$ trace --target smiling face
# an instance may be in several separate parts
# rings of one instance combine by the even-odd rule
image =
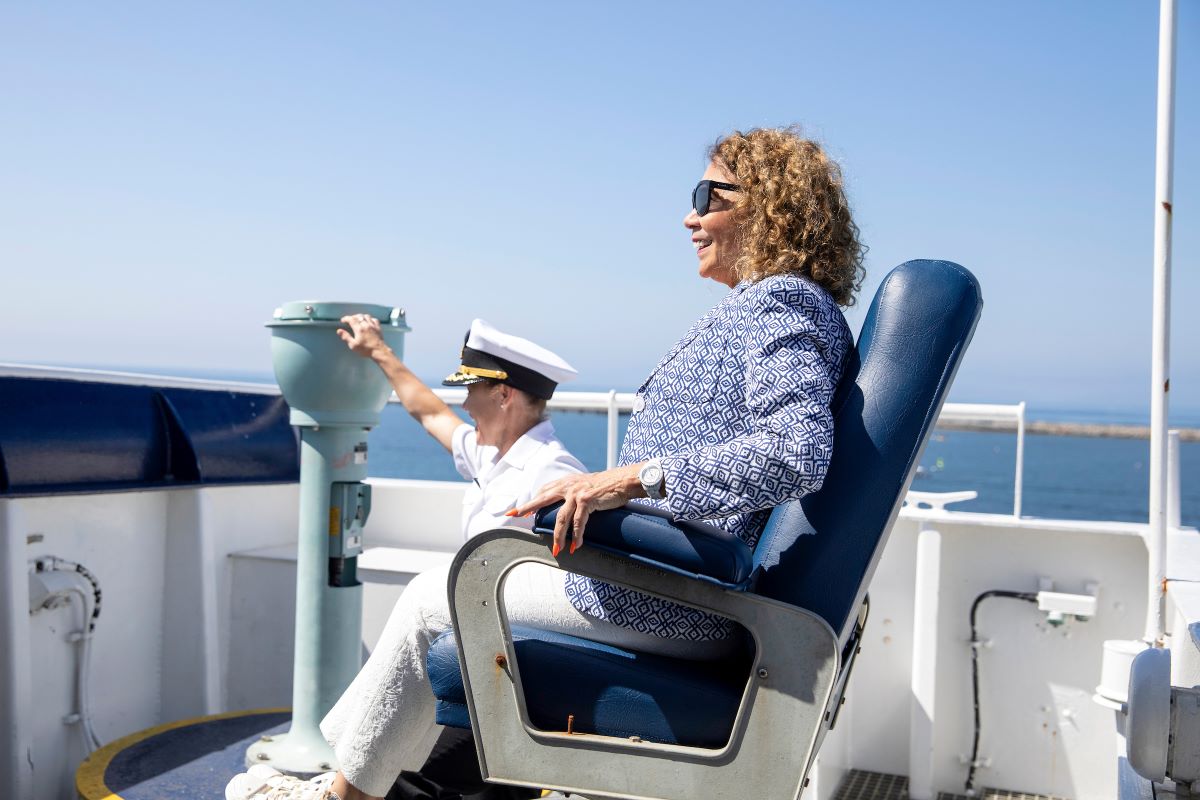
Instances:
[[[712,189],[708,212],[701,217],[693,208],[682,222],[691,233],[691,237],[699,262],[698,271],[701,277],[712,279],[731,287],[739,281],[734,267],[741,249],[734,219],[734,192],[729,190]],[[714,162],[710,162],[701,179],[732,183],[736,182],[730,173]]]

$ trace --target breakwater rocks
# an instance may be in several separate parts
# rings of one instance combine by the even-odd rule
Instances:
[[[1027,421],[1025,426],[1026,434],[1044,435],[1134,439],[1150,439],[1150,426]],[[962,422],[943,421],[936,426],[940,429],[950,431],[992,432],[1016,432],[1016,421]],[[1200,442],[1200,428],[1178,428],[1181,442]]]

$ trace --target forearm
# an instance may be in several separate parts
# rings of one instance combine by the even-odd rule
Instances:
[[[451,450],[451,438],[454,430],[463,423],[450,407],[431,390],[384,344],[371,351],[370,357],[384,373],[404,408],[427,432],[447,449]]]
[[[640,471],[646,462],[640,462],[626,465],[610,470],[617,490],[623,498],[627,500],[631,499],[646,498],[647,494],[639,478]]]

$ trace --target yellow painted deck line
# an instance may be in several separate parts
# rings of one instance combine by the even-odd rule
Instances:
[[[290,713],[291,708],[270,708],[253,710],[229,712],[174,721],[133,733],[109,743],[87,757],[80,765],[76,773],[76,789],[82,800],[124,800],[105,785],[104,776],[111,761],[124,749],[161,733],[199,723],[255,715]]]

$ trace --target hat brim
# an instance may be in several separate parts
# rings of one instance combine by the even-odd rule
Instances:
[[[450,387],[459,387],[466,386],[486,381],[487,378],[460,371],[457,371],[443,379],[442,385]]]

